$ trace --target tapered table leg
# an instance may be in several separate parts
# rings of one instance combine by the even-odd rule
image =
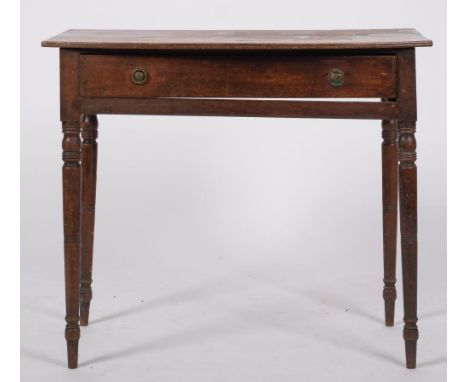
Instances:
[[[415,122],[411,121],[398,121],[399,136],[398,140],[399,158],[399,181],[400,211],[401,247],[402,259],[403,290],[404,308],[404,327],[403,334],[405,342],[406,360],[406,364],[408,368],[416,368],[416,351],[418,335],[417,316],[417,170],[415,162],[416,158]]]
[[[81,248],[81,276],[80,299],[80,324],[84,326],[88,325],[90,302],[92,298],[92,290],[91,286],[92,280],[93,250],[95,213],[96,179],[97,159],[97,144],[96,140],[98,135],[98,121],[96,115],[82,115],[81,120],[82,137],[81,152],[82,184],[81,211],[81,237],[82,241]]]
[[[383,296],[385,304],[385,324],[388,326],[394,326],[394,316],[396,293],[395,285],[396,281],[396,249],[397,237],[398,181],[397,131],[395,120],[384,120],[382,123],[382,136],[383,140],[381,149],[382,153],[382,194],[383,216],[383,246],[384,268],[384,283]]]
[[[80,336],[79,317],[80,260],[80,211],[81,189],[80,144],[80,126],[79,121],[62,122],[63,130],[63,139],[62,143],[63,151],[63,168],[62,172],[63,186],[63,210],[64,244],[65,280],[66,302],[66,323],[65,336],[67,344],[68,368],[77,368],[78,352],[78,344]]]

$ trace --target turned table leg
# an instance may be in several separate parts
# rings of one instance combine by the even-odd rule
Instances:
[[[91,286],[92,280],[93,249],[95,211],[96,179],[97,157],[97,144],[96,140],[98,135],[98,121],[96,115],[81,115],[81,132],[82,136],[81,153],[82,187],[81,202],[81,276],[80,299],[80,325],[84,326],[88,325],[90,302],[92,298],[92,290]]]
[[[406,364],[408,368],[416,368],[416,346],[418,337],[417,316],[417,170],[415,162],[416,158],[415,121],[398,121],[399,136],[398,140],[399,160],[399,176],[400,216],[401,244],[403,285],[404,315],[404,327],[403,334],[405,342],[406,360]]]
[[[62,123],[63,129],[63,139],[62,143],[63,153],[63,167],[62,171],[63,187],[63,210],[64,244],[65,280],[66,302],[66,323],[65,336],[67,343],[68,368],[77,368],[78,350],[78,344],[80,336],[79,317],[79,297],[80,275],[80,208],[81,186],[80,147],[80,125],[79,121],[66,121]]]
[[[385,306],[385,324],[388,326],[394,326],[394,314],[396,294],[395,284],[396,282],[396,254],[397,232],[398,172],[397,141],[397,129],[395,120],[384,120],[382,123],[382,136],[383,140],[381,149],[382,153],[382,194],[383,216],[383,235],[384,281],[383,295]]]

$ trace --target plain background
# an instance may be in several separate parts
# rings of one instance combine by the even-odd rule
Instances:
[[[21,137],[22,271],[22,380],[27,381],[106,380],[139,381],[307,381],[313,377],[324,381],[359,380],[444,380],[446,365],[445,324],[446,266],[445,3],[441,1],[329,1],[325,3],[292,0],[286,3],[202,1],[193,2],[123,1],[38,2],[22,0]],[[318,29],[414,27],[434,41],[434,47],[417,49],[418,97],[418,143],[420,275],[419,298],[420,325],[419,368],[414,371],[405,370],[401,324],[401,282],[394,329],[383,326],[380,182],[380,129],[378,121],[348,121],[232,118],[101,116],[100,123],[94,287],[90,326],[82,329],[79,370],[68,371],[65,362],[61,194],[61,135],[58,111],[58,50],[40,48],[40,40],[70,28],[207,29]]]

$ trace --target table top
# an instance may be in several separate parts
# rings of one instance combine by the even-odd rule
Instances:
[[[41,46],[77,49],[105,49],[168,50],[317,50],[350,49],[393,49],[432,46],[432,41],[426,38],[414,29],[331,30],[185,30],[83,30],[69,30],[43,41]]]

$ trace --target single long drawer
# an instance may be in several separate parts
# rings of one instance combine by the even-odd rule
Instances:
[[[269,98],[348,97],[394,97],[396,93],[395,76],[395,57],[390,55],[365,56],[361,55],[338,56],[296,55],[125,55],[107,55],[81,54],[80,59],[80,94],[84,97],[133,97],[140,98],[163,97],[252,97]]]

